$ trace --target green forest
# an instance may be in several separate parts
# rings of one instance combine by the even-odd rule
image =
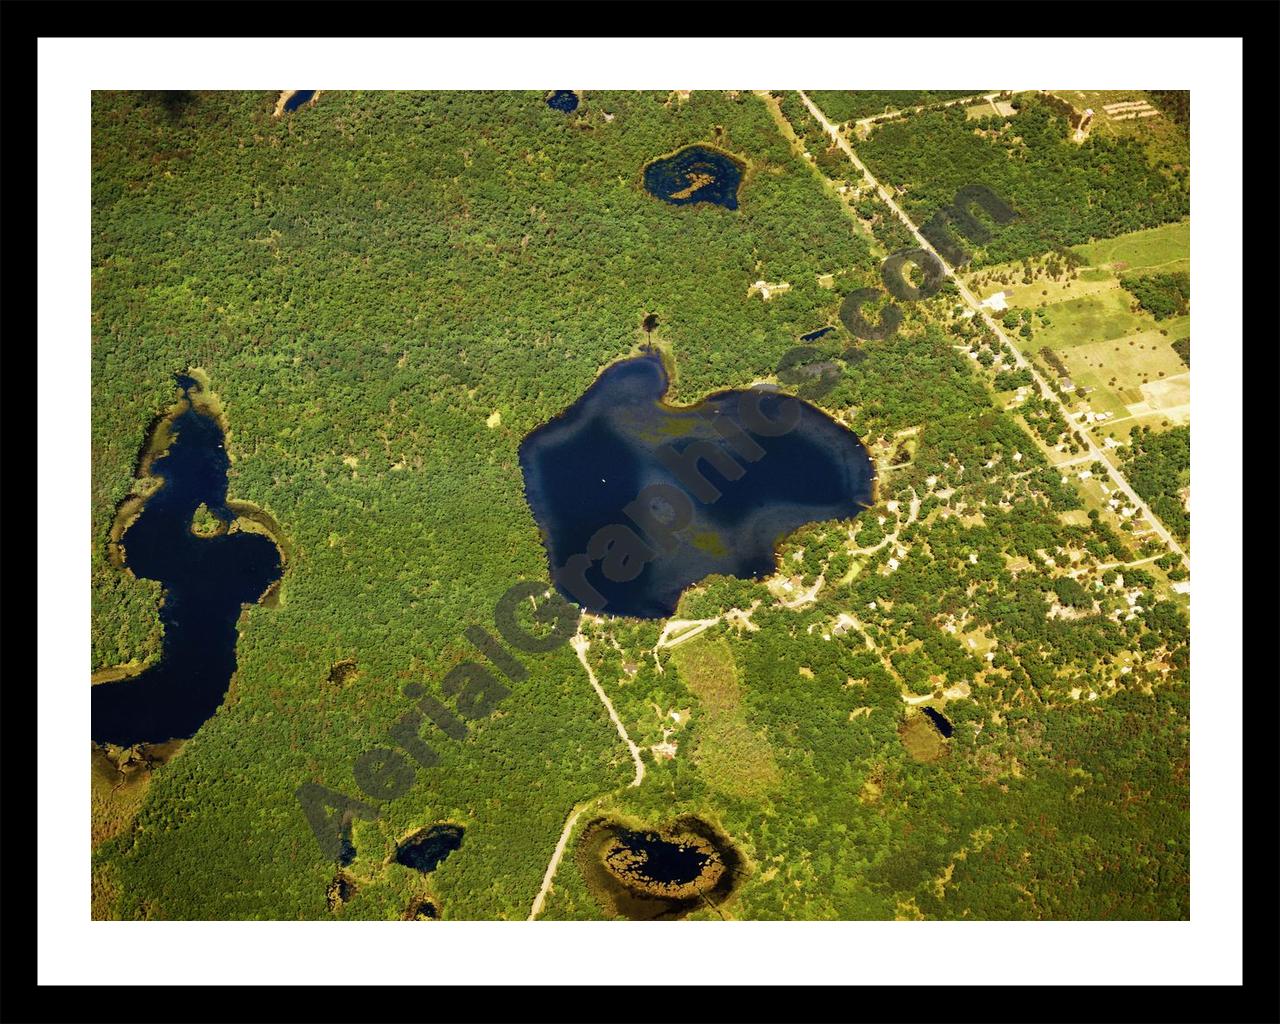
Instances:
[[[1091,137],[1081,145],[1071,141],[1068,120],[1052,103],[1034,93],[1018,93],[1014,97],[1015,116],[968,119],[964,108],[955,107],[919,112],[879,125],[858,148],[860,157],[882,182],[894,186],[905,209],[921,223],[953,203],[958,190],[968,185],[985,185],[1019,213],[1019,220],[996,231],[992,239],[974,253],[973,266],[978,268],[1177,220],[1189,213],[1188,171],[1184,165],[1151,165],[1141,144],[1133,139]]]
[[[1120,285],[1133,295],[1138,307],[1151,313],[1156,320],[1163,320],[1170,317],[1187,315],[1190,307],[1190,274],[1185,272],[1168,274],[1155,274],[1120,277]]]
[[[806,92],[833,122],[846,122],[910,107],[939,103],[963,97],[979,95],[988,90],[967,90],[932,91],[922,90],[842,91],[810,90]]]
[[[1189,912],[1188,627],[1185,605],[1166,598],[1164,569],[1127,567],[1140,556],[1116,518],[1091,508],[1050,466],[1031,431],[1071,440],[1054,407],[1005,411],[993,387],[1022,384],[992,333],[961,315],[953,288],[903,308],[903,326],[887,341],[855,340],[840,327],[813,346],[842,370],[821,406],[860,434],[881,467],[877,504],[852,522],[814,524],[785,539],[778,558],[813,601],[787,606],[767,582],[712,578],[685,594],[679,614],[692,619],[742,609],[750,624],[720,621],[687,647],[657,648],[662,623],[608,618],[583,624],[593,668],[646,761],[645,782],[630,789],[633,763],[570,647],[519,656],[529,675],[460,741],[425,733],[441,761],[350,833],[356,856],[342,871],[322,854],[293,794],[306,781],[357,796],[353,765],[413,704],[403,691],[416,683],[445,704],[444,675],[476,654],[464,635],[475,624],[493,631],[495,602],[517,580],[548,581],[545,550],[525,500],[517,450],[524,435],[577,400],[605,365],[656,343],[672,366],[674,402],[768,378],[801,334],[837,321],[844,295],[879,282],[879,259],[905,231],[879,202],[850,210],[793,148],[761,98],[747,92],[587,93],[570,115],[547,107],[543,93],[338,92],[276,119],[274,92],[95,92],[93,99],[92,671],[147,664],[159,656],[158,590],[111,563],[110,531],[152,423],[175,399],[173,373],[200,367],[222,406],[230,456],[229,497],[268,512],[292,555],[273,606],[248,606],[240,619],[237,672],[224,706],[153,777],[135,817],[95,845],[95,915],[133,919],[399,919],[426,897],[445,919],[525,919],[569,812],[581,804],[661,825],[688,811],[717,824],[745,854],[749,874],[729,904],[694,915],[751,918],[1185,918]],[[1130,148],[1059,150],[1055,116],[1029,99],[1017,114],[1019,142],[996,124],[966,135],[949,110],[879,127],[864,147],[875,172],[913,185],[903,202],[917,213],[949,200],[971,172],[1025,213],[984,248],[992,263],[1028,252],[1034,232],[1070,244],[1185,214],[1185,180],[1145,165]],[[715,145],[746,164],[737,209],[661,203],[642,190],[643,165],[695,141]],[[464,844],[427,876],[391,860],[398,840],[438,821],[466,827]],[[567,854],[542,917],[578,920],[604,916]],[[925,762],[904,739],[919,705],[943,710],[956,729]],[[1165,495],[1169,456],[1153,434],[1132,465]],[[920,166],[932,146],[958,157],[956,174]],[[748,291],[757,279],[791,285],[767,301]],[[787,94],[782,109],[802,140],[808,135]],[[667,728],[678,752],[655,754]]]
[[[1145,425],[1130,434],[1130,445],[1125,451],[1125,473],[1135,489],[1184,544],[1190,539],[1190,513],[1179,492],[1190,485],[1190,428],[1185,426],[1174,427],[1162,432],[1154,432],[1150,426]]]

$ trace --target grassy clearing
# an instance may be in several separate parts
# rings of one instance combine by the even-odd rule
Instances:
[[[681,677],[700,702],[701,715],[695,712],[693,723],[699,737],[693,758],[709,784],[718,790],[737,797],[755,796],[776,787],[781,779],[767,738],[749,727],[742,707],[738,672],[732,652],[725,640],[700,637],[672,649],[671,657]]]
[[[117,835],[129,827],[136,817],[150,784],[150,772],[143,771],[127,776],[120,774],[98,750],[93,751],[93,769],[91,777],[91,844],[93,848]]]
[[[1036,348],[1046,345],[1058,351],[1081,345],[1122,338],[1146,328],[1152,321],[1130,311],[1132,298],[1119,287],[1055,303],[1049,310],[1053,324],[1036,334]]]
[[[1189,314],[1184,316],[1172,317],[1159,322],[1159,328],[1167,333],[1167,337],[1171,343],[1179,339],[1190,337],[1191,318]]]
[[[946,741],[923,713],[916,712],[908,717],[898,731],[908,754],[915,760],[921,762],[933,762],[942,757],[946,749]]]
[[[975,120],[993,117],[1011,118],[1016,116],[1017,112],[1009,102],[997,100],[986,100],[986,101],[972,105],[966,107],[965,114],[967,120]]]
[[[1076,280],[1052,281],[1038,280],[1029,285],[1021,284],[1005,289],[1008,303],[1022,307],[1047,307],[1097,294],[1103,294],[1118,288],[1118,279],[1108,270],[1084,270]]]
[[[1128,274],[1150,270],[1172,271],[1189,269],[1190,257],[1190,221],[1186,220],[1073,247],[1073,251],[1084,257],[1092,267],[1100,267],[1118,263],[1126,264],[1123,268]]]
[[[1125,413],[1134,412],[1128,406],[1148,401],[1154,397],[1164,405],[1176,405],[1189,400],[1189,376],[1168,339],[1153,330],[1132,336],[1080,346],[1060,351],[1059,356],[1067,367],[1076,384],[1093,387],[1099,390],[1088,396],[1091,406],[1097,411],[1111,411],[1118,416],[1124,414],[1107,402],[1102,392],[1111,392],[1125,407]],[[1160,384],[1173,377],[1186,389],[1187,398],[1174,401],[1161,396]],[[1155,390],[1154,395],[1144,391],[1144,387]]]
[[[1060,90],[1055,93],[1080,110],[1091,108],[1096,112],[1089,132],[1092,138],[1132,138],[1143,144],[1152,161],[1184,166],[1190,160],[1187,135],[1163,113],[1155,117],[1115,120],[1106,114],[1104,107],[1109,104],[1150,100],[1146,91],[1130,90]]]
[[[1104,424],[1103,436],[1114,437],[1117,442],[1128,443],[1131,434],[1145,426],[1155,431],[1167,430],[1171,427],[1189,423],[1189,416],[1161,412],[1135,415],[1118,422]]]
[[[91,920],[113,920],[118,918],[115,908],[121,893],[121,885],[117,868],[109,863],[97,863],[92,867],[91,886]]]

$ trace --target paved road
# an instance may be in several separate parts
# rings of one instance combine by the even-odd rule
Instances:
[[[955,283],[963,299],[1013,354],[1016,364],[1030,372],[1045,397],[1059,406],[1067,423],[1072,422],[1066,405],[1006,334],[1001,324],[994,319],[946,261],[920,232],[914,223],[860,160],[839,130],[803,91],[797,91],[802,101],[855,167],[870,184],[880,198],[911,232],[920,246],[935,256]],[[1114,484],[1144,516],[1157,536],[1187,563],[1186,553],[1169,531],[1132,487],[1103,447],[1097,444],[1089,432],[1079,431],[1090,456],[1106,466]]]

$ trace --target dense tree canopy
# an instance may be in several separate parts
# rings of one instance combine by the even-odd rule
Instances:
[[[1187,624],[1159,566],[1137,569],[1122,537],[1050,464],[1029,429],[1057,444],[1067,429],[1055,407],[1035,394],[1012,412],[989,389],[1025,386],[990,331],[959,315],[954,290],[910,304],[892,338],[855,339],[840,325],[812,345],[841,372],[821,406],[860,434],[880,466],[877,503],[852,522],[812,524],[782,541],[776,580],[709,579],[685,595],[680,614],[717,620],[685,649],[658,645],[663,623],[613,619],[583,623],[589,661],[645,760],[646,780],[632,789],[632,762],[570,647],[518,656],[529,674],[461,739],[421,726],[441,760],[371,818],[349,823],[354,856],[341,868],[321,853],[293,794],[304,781],[359,795],[354,767],[414,706],[406,687],[456,707],[442,680],[458,663],[482,658],[467,637],[516,580],[548,581],[545,551],[525,500],[516,450],[526,433],[580,397],[602,367],[651,341],[671,359],[675,402],[769,378],[799,335],[838,321],[845,295],[879,283],[879,260],[906,231],[873,196],[847,204],[792,147],[764,102],[749,93],[585,93],[571,114],[548,108],[543,93],[321,93],[317,104],[276,120],[273,93],[95,93],[93,100],[93,668],[146,661],[158,653],[157,593],[111,563],[107,541],[150,423],[173,399],[173,373],[201,366],[227,417],[231,496],[269,510],[293,552],[274,607],[252,606],[241,616],[237,673],[225,704],[154,778],[134,824],[96,848],[96,870],[114,879],[108,912],[127,918],[399,918],[428,895],[442,918],[525,918],[566,818],[580,804],[658,824],[693,811],[720,825],[746,855],[749,875],[725,914],[742,917],[1160,918],[1188,914]],[[1181,213],[1181,183],[1139,166],[1125,145],[1068,147],[1055,115],[1030,99],[1009,126],[967,122],[957,109],[878,127],[866,155],[916,213],[950,201],[958,184],[984,180],[1025,214],[985,248],[1000,259],[1050,235],[1071,242]],[[699,141],[744,161],[738,209],[661,203],[641,188],[645,163]],[[464,843],[427,876],[390,860],[399,839],[438,821],[466,827]],[[918,760],[902,739],[909,699],[943,709],[955,728],[936,761]],[[603,912],[566,856],[544,916],[597,919]],[[766,301],[749,287],[758,280],[791,285]],[[804,145],[822,143],[783,98]],[[1148,462],[1165,449],[1153,434],[1134,449]]]

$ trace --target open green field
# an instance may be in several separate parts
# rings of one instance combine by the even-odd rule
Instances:
[[[1170,272],[1190,269],[1190,220],[1182,221],[1072,247],[1074,251],[1087,260],[1090,266],[1101,267],[1122,264],[1118,269],[1130,274],[1152,271]]]
[[[1056,95],[1071,103],[1079,111],[1090,107],[1096,112],[1089,133],[1103,138],[1130,139],[1142,145],[1154,161],[1183,166],[1189,163],[1189,148],[1187,134],[1163,112],[1153,117],[1116,120],[1104,111],[1105,105],[1150,100],[1150,94],[1142,90],[1125,90],[1055,90]]]
[[[1190,337],[1191,318],[1189,314],[1184,316],[1172,317],[1160,322],[1160,328],[1167,332],[1170,341]]]
[[[1150,324],[1151,318],[1131,312],[1132,297],[1117,285],[1076,298],[1065,299],[1046,307],[1052,318],[1052,324],[1037,332],[1035,340],[1056,350],[1127,337]]]
[[[1032,339],[1016,338],[1023,351],[1043,362],[1038,353],[1045,346],[1055,350],[1076,385],[1095,389],[1084,399],[1092,410],[1125,422],[1116,425],[1115,436],[1120,439],[1134,421],[1156,427],[1189,422],[1190,409],[1189,376],[1172,343],[1189,336],[1190,315],[1176,316],[1159,321],[1137,307],[1133,296],[1120,285],[1120,275],[1189,267],[1189,222],[1184,221],[1073,247],[1088,264],[1052,277],[1044,270],[1050,254],[1031,260],[1033,280],[1025,284],[1026,267],[1020,261],[1001,264],[967,274],[966,281],[982,298],[1002,289],[1011,308],[1043,310],[1051,322],[1046,325],[1035,319]]]
[[[741,798],[762,796],[778,786],[779,774],[772,751],[764,734],[751,730],[743,712],[738,672],[731,649],[723,641],[698,637],[673,649],[671,654],[672,662],[698,702],[698,732],[692,757],[714,788]]]
[[[1125,406],[1155,399],[1155,392],[1161,391],[1160,382],[1175,379],[1189,382],[1189,374],[1165,338],[1147,333],[1125,338],[1078,346],[1057,352],[1076,384],[1099,388],[1099,392],[1087,396],[1090,403],[1098,412],[1107,408],[1119,415],[1117,408],[1100,405],[1102,392],[1109,392],[1117,397]],[[1184,390],[1188,397],[1179,401],[1166,401],[1171,405],[1178,405],[1189,400],[1189,385]],[[1150,385],[1147,392],[1142,391],[1145,385]]]

